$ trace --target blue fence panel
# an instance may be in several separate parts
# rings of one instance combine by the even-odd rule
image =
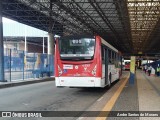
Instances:
[[[10,51],[11,53],[10,49],[4,49],[4,76],[5,80],[10,81],[11,81],[11,75],[10,77],[11,73],[11,69],[10,71],[11,65],[11,55]]]
[[[35,69],[33,70],[33,74],[35,74],[35,76],[43,77],[46,76],[53,76],[54,71],[53,68],[54,68],[53,65],[54,67],[52,60],[53,62],[53,56],[52,55],[42,54],[37,54],[36,57],[37,55],[37,60],[35,64]]]
[[[9,81],[14,80],[24,79],[23,78],[23,74],[22,70],[23,68],[22,64],[23,66],[23,60],[22,60],[23,58],[19,55],[23,53],[23,51],[13,50],[8,49],[4,49],[4,66],[5,76],[5,80]]]
[[[9,81],[18,80],[28,79],[32,78],[36,78],[48,76],[54,76],[54,59],[53,55],[44,54],[40,53],[24,53],[24,51],[15,50],[5,49],[4,52],[4,62],[5,76],[5,80]]]
[[[33,78],[34,78],[34,74],[33,76],[32,72],[34,70],[34,66],[36,61],[36,58],[35,53],[26,53],[24,57],[24,79]]]

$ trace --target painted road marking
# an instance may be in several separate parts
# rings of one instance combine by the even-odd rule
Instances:
[[[103,98],[104,97],[100,97],[97,101],[101,101]]]
[[[77,120],[81,120],[85,117],[78,117],[80,118],[76,119]]]
[[[103,107],[102,111],[111,111],[115,103],[123,89],[127,82],[129,78],[129,75],[117,90],[111,98],[106,104],[104,108]],[[106,120],[107,119],[107,115],[106,117],[102,117],[101,113],[102,115],[103,113],[104,112],[100,113],[98,117],[97,116],[96,120]]]

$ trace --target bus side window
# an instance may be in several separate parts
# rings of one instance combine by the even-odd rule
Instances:
[[[111,55],[111,50],[108,50],[108,58],[109,62],[108,60],[109,64],[111,64],[112,60]]]
[[[105,64],[105,51],[103,50],[105,50],[102,45],[101,49],[102,59],[102,63]]]

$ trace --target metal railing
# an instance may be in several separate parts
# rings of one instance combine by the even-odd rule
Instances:
[[[23,51],[11,49],[4,49],[4,64],[5,76],[5,80],[10,81],[18,80],[22,80],[32,78],[36,78],[48,76],[54,76],[54,57],[55,56],[46,54],[38,53],[28,53]]]

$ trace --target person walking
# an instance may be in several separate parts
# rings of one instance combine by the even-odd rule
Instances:
[[[160,66],[158,66],[159,75],[160,77]]]
[[[150,65],[148,68],[148,76],[150,76],[152,68]]]
[[[145,65],[144,68],[145,74],[147,71],[147,65]]]
[[[157,76],[159,76],[160,68],[158,65],[156,69]]]

